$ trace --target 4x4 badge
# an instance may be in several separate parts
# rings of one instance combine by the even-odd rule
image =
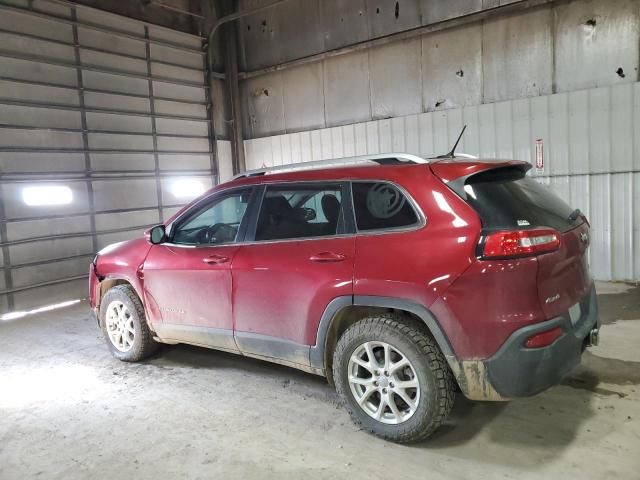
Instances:
[[[556,295],[546,298],[545,303],[548,304],[552,303],[560,299],[560,294],[556,294]]]

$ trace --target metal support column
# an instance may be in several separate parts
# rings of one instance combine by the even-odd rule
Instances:
[[[73,23],[72,31],[73,31],[74,52],[76,69],[79,106],[81,121],[83,149],[84,149],[85,174],[87,191],[91,234],[93,251],[97,253],[98,249],[97,233],[95,217],[95,210],[93,188],[91,177],[91,160],[89,151],[88,132],[85,104],[85,95],[83,87],[83,79],[82,66],[78,38],[78,30],[77,23]],[[72,7],[71,12],[73,22],[77,21],[76,7]]]
[[[217,138],[214,120],[214,102],[223,100],[213,98],[211,68],[207,60],[207,55],[203,59],[203,65],[205,76],[205,80],[206,84],[209,88],[205,90],[206,106],[209,118],[208,127],[210,150],[210,157],[211,173],[214,185],[218,185],[220,178],[218,161]],[[205,43],[204,48],[207,52],[208,56],[208,49],[212,48],[209,43]]]
[[[13,287],[10,265],[11,265],[10,258],[10,254],[8,244],[6,217],[4,202],[0,201],[0,240],[1,250],[3,257],[3,273],[5,281],[5,290],[10,291]],[[7,294],[7,304],[9,311],[13,310],[14,306],[13,294]],[[0,198],[3,198],[2,186],[0,183]]]
[[[148,83],[152,133],[153,151],[155,170],[155,174],[156,190],[158,206],[158,213],[160,222],[163,222],[162,195],[162,188],[160,178],[160,170],[158,150],[157,132],[155,112],[154,89],[152,77],[151,58],[150,46],[148,41],[145,46],[145,52],[147,68],[147,74],[149,78]],[[145,38],[149,39],[149,26],[144,26]]]
[[[239,87],[238,64],[237,42],[236,33],[236,26],[234,22],[226,24],[222,27],[225,41],[225,62],[227,90],[231,115],[231,141],[234,175],[246,171],[244,144],[243,121]]]

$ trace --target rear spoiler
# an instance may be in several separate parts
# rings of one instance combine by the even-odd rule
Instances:
[[[438,177],[450,188],[461,197],[466,199],[466,193],[464,189],[465,184],[469,178],[482,173],[490,171],[494,173],[502,172],[506,173],[516,171],[520,172],[524,175],[533,166],[529,163],[524,161],[512,160],[508,161],[442,161],[431,164],[430,167],[433,173]]]

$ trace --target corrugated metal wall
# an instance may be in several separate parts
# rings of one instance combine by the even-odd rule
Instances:
[[[177,178],[197,178],[206,187],[212,186],[215,176],[208,109],[209,95],[205,77],[201,38],[65,2],[36,0],[0,1],[0,268],[0,312],[37,306],[58,299],[78,298],[85,295],[85,279],[90,259],[102,246],[139,235],[142,229],[165,219],[187,200],[172,195],[171,183]],[[23,203],[22,188],[35,185],[64,185],[71,188],[74,200],[68,205],[32,207]]]
[[[405,151],[426,156],[447,152],[462,124],[469,124],[462,149],[482,157],[503,157],[533,160],[535,139],[543,139],[548,164],[540,178],[573,204],[590,214],[594,230],[591,258],[594,273],[600,280],[640,280],[640,145],[640,90],[640,0],[580,0],[549,2],[532,7],[526,2],[488,0],[468,2],[440,2],[433,0],[405,0],[398,2],[400,15],[395,15],[392,2],[377,0],[311,2],[308,11],[297,11],[293,6],[243,20],[241,30],[248,70],[242,86],[246,128],[254,138],[245,142],[248,169],[266,165],[380,152]],[[338,52],[294,67],[287,64],[263,72],[260,68],[392,33],[506,4],[520,4],[506,15],[497,10],[481,20],[364,49]],[[263,0],[242,0],[249,4]]]
[[[224,182],[230,180],[233,176],[233,168],[232,149],[231,142],[227,140],[217,140],[217,155],[219,172],[218,173],[219,182]]]
[[[517,3],[522,0],[303,0],[288,2],[240,20],[241,39],[244,46],[244,54],[241,60],[241,68],[249,71],[338,48],[375,38],[483,11],[492,8]],[[238,0],[239,10],[245,10],[269,4],[273,0]]]
[[[469,125],[458,150],[481,157],[515,158],[535,162],[535,141],[542,138],[545,155],[545,169],[537,175],[563,198],[586,213],[592,224],[591,266],[595,277],[602,280],[640,280],[640,82],[494,103],[353,124],[349,125],[254,139],[245,141],[248,169],[283,164],[358,155],[392,152],[407,152],[427,157],[447,152],[464,124]]]
[[[241,86],[244,108],[245,131],[252,138],[461,107],[639,81],[640,61],[640,0],[572,0],[525,8],[525,2],[515,13],[501,14],[499,9],[483,20],[365,49],[359,49],[275,71],[248,71]],[[389,7],[395,2],[382,0],[336,1],[320,1],[321,8],[332,15],[314,18],[313,9],[317,2],[309,2],[308,9],[298,11],[293,6],[304,2],[287,2],[287,7],[243,20],[240,31],[245,43],[248,69],[260,68],[264,58],[275,63],[317,53],[322,47],[335,48],[349,43],[353,33],[359,41],[427,23],[432,19],[449,18],[480,10],[481,2],[401,0],[398,19]]]

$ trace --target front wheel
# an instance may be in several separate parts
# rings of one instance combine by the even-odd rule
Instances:
[[[107,344],[113,356],[123,361],[132,362],[140,361],[155,352],[158,345],[153,339],[147,324],[143,306],[139,298],[131,286],[122,284],[109,289],[102,299],[100,309],[100,324]]]
[[[339,340],[334,354],[333,375],[337,391],[343,400],[354,422],[373,434],[388,440],[400,443],[418,442],[430,436],[447,418],[453,405],[454,395],[454,382],[446,361],[433,339],[419,327],[405,323],[402,317],[392,314],[382,314],[361,320],[346,330]]]

